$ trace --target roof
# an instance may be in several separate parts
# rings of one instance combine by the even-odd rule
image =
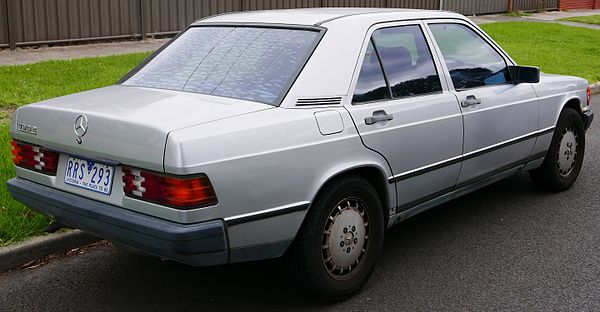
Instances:
[[[258,11],[251,11],[228,13],[210,17],[196,21],[194,24],[209,23],[266,23],[285,24],[304,25],[308,26],[315,25],[319,25],[330,21],[344,19],[350,19],[353,17],[378,14],[385,15],[393,14],[398,20],[408,19],[456,17],[458,14],[443,11],[408,9],[384,8],[306,8],[304,9],[268,10]]]

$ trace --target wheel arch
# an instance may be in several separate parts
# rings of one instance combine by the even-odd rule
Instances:
[[[313,208],[312,205],[321,192],[329,185],[346,177],[353,176],[358,176],[364,178],[372,184],[381,198],[384,211],[384,224],[386,228],[389,221],[390,210],[395,204],[396,194],[394,185],[388,183],[388,179],[385,170],[379,166],[374,164],[366,164],[345,168],[340,170],[327,176],[323,181],[318,189],[314,194],[311,200],[309,210]]]
[[[580,116],[583,120],[585,118],[584,114],[582,112],[582,101],[579,97],[575,96],[570,98],[563,104],[563,105],[561,109],[558,113],[559,113],[556,120],[556,123],[558,123],[558,116],[559,118],[561,112],[566,108],[571,108],[575,110]]]
[[[581,99],[580,99],[577,97],[571,97],[565,102],[561,110],[561,111],[565,108],[572,108],[576,110],[577,112],[581,112]]]

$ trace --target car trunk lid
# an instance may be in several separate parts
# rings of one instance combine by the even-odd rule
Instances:
[[[175,91],[121,86],[117,85],[44,101],[19,108],[14,125],[17,129],[12,129],[12,134],[15,139],[56,149],[67,154],[107,160],[158,171],[163,171],[163,160],[166,138],[171,131],[256,111],[272,108],[270,105],[246,101]],[[74,131],[83,115],[87,121],[87,131],[78,128],[79,135]]]

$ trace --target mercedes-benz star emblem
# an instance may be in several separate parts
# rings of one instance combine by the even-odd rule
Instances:
[[[79,137],[75,141],[80,144],[82,143],[82,139],[81,138],[86,134],[88,127],[88,120],[87,116],[83,115],[79,115],[76,119],[74,126],[74,130],[75,134]]]

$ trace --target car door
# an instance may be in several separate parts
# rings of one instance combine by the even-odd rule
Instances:
[[[442,59],[445,72],[455,94],[460,102],[464,121],[464,139],[463,162],[458,185],[475,181],[516,166],[528,158],[535,143],[538,126],[539,103],[531,84],[512,84],[507,65],[513,65],[512,61],[476,28],[466,22],[454,20],[428,21],[428,27],[435,42],[434,46]]]
[[[460,158],[462,150],[462,117],[457,99],[448,89],[438,61],[432,55],[423,30],[424,25],[419,21],[400,23],[380,25],[370,30],[363,48],[363,57],[359,62],[352,88],[354,94],[352,104],[345,106],[351,115],[366,146],[384,156],[390,165],[394,175],[388,179],[390,183],[396,183],[399,210],[407,209],[427,199],[449,191],[454,187],[460,171]]]

